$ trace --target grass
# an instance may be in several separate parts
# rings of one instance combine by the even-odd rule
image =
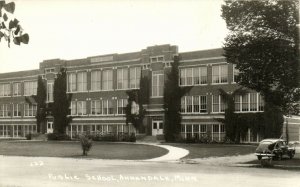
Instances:
[[[229,156],[240,155],[244,155],[254,153],[256,146],[248,145],[240,145],[220,144],[194,144],[174,143],[170,143],[167,145],[170,145],[182,148],[189,150],[190,154],[183,158],[188,159],[200,158],[215,157]]]
[[[87,157],[83,157],[82,154],[81,146],[79,142],[67,142],[49,141],[45,142],[29,141],[0,141],[0,155],[20,156],[49,157],[58,157],[87,158],[110,159],[140,160],[145,159],[149,159],[161,156],[169,152],[165,149],[149,145],[132,144],[122,143],[93,142],[93,145]]]

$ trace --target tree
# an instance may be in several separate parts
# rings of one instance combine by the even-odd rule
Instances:
[[[60,72],[58,73],[56,78],[54,82],[54,89],[53,98],[54,100],[52,108],[52,112],[54,119],[54,124],[53,122],[54,128],[54,133],[58,133],[65,134],[66,128],[69,124],[71,122],[71,118],[69,115],[68,117],[70,104],[71,103],[72,95],[67,93],[66,76],[67,78],[66,70],[65,68],[61,68]]]
[[[38,133],[42,132],[41,128],[44,124],[46,119],[46,112],[47,108],[46,103],[46,88],[43,80],[41,76],[38,76],[38,80],[37,95],[26,96],[25,98],[25,102],[30,104],[33,105],[37,104],[37,111],[35,117],[36,117],[37,131]]]
[[[164,128],[164,133],[166,141],[175,141],[180,134],[181,126],[181,116],[180,112],[181,106],[181,97],[187,93],[191,88],[192,87],[180,87],[179,84],[179,61],[180,57],[175,55],[174,60],[174,61],[171,66],[171,71],[167,73],[167,75],[164,88],[164,113],[165,117]]]
[[[15,3],[13,2],[5,3],[5,1],[0,1],[0,43],[3,36],[8,43],[8,47],[10,47],[10,43],[12,39],[16,45],[20,45],[21,43],[28,44],[29,40],[29,35],[26,33],[23,34],[23,29],[16,18],[13,18],[13,14],[15,10]]]
[[[294,111],[296,107],[295,103],[300,100],[299,85],[299,38],[297,24],[299,24],[298,1],[294,0],[288,1],[273,0],[259,1],[242,1],[235,0],[231,1],[226,1],[222,8],[222,17],[225,19],[229,33],[225,40],[224,49],[227,62],[235,64],[240,73],[238,76],[238,83],[248,88],[255,90],[263,95],[267,105],[277,108],[285,114],[288,114]]]
[[[230,93],[228,93],[222,89],[219,89],[220,94],[227,106],[227,107],[225,110],[225,112],[224,119],[217,119],[226,125],[225,126],[226,138],[233,142],[239,142],[240,138],[239,127],[237,115],[235,113],[235,108],[234,99],[237,94],[245,94],[246,92],[243,88],[239,88]]]
[[[144,105],[149,103],[149,78],[146,76],[141,76],[140,83],[140,89],[130,90],[126,92],[128,96],[128,103],[125,109],[126,119],[126,124],[127,126],[130,122],[137,130],[142,131],[143,129],[143,125],[142,127],[144,117],[145,115],[145,110],[143,106]]]
[[[37,112],[36,116],[37,128],[37,132],[41,132],[45,129],[41,129],[41,127],[45,125],[46,121],[46,99],[47,95],[46,88],[45,84],[41,76],[38,76],[38,80],[37,95],[35,98],[37,105]]]

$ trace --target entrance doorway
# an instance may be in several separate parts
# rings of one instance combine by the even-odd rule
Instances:
[[[53,122],[47,122],[47,133],[53,133]]]
[[[163,121],[152,121],[152,136],[160,135],[163,134]]]

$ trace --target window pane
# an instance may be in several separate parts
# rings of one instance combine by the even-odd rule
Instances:
[[[228,78],[228,66],[226,65],[221,65],[220,68],[221,66],[220,72],[221,70],[221,83],[226,83]]]
[[[200,70],[200,76],[201,82],[199,83],[203,84],[207,84],[207,67],[201,67]]]
[[[195,85],[199,85],[200,83],[200,71],[199,73],[200,68],[199,67],[195,67],[194,69],[193,67],[193,84]]]
[[[193,96],[193,112],[199,113],[197,112],[201,111],[199,109],[200,106],[199,105],[199,96]]]
[[[215,83],[219,83],[220,82],[219,77],[220,76],[219,73],[219,66],[212,66],[212,82]]]
[[[207,111],[207,96],[200,96],[200,104],[201,102],[200,107],[201,105],[200,109],[201,114],[202,113],[206,113]]]

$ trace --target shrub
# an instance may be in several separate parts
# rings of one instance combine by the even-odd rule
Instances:
[[[135,133],[131,133],[130,137],[129,138],[129,142],[136,142],[136,138]]]
[[[66,140],[71,140],[70,136],[66,135],[67,134],[53,133],[49,133],[47,136],[48,140],[59,140],[57,141]]]
[[[26,139],[27,140],[31,140],[32,138],[32,134],[30,133],[25,135]]]
[[[92,146],[92,141],[91,136],[87,135],[82,135],[81,137],[80,135],[80,139],[81,147],[83,152],[83,156],[87,156],[87,154],[90,150]]]

